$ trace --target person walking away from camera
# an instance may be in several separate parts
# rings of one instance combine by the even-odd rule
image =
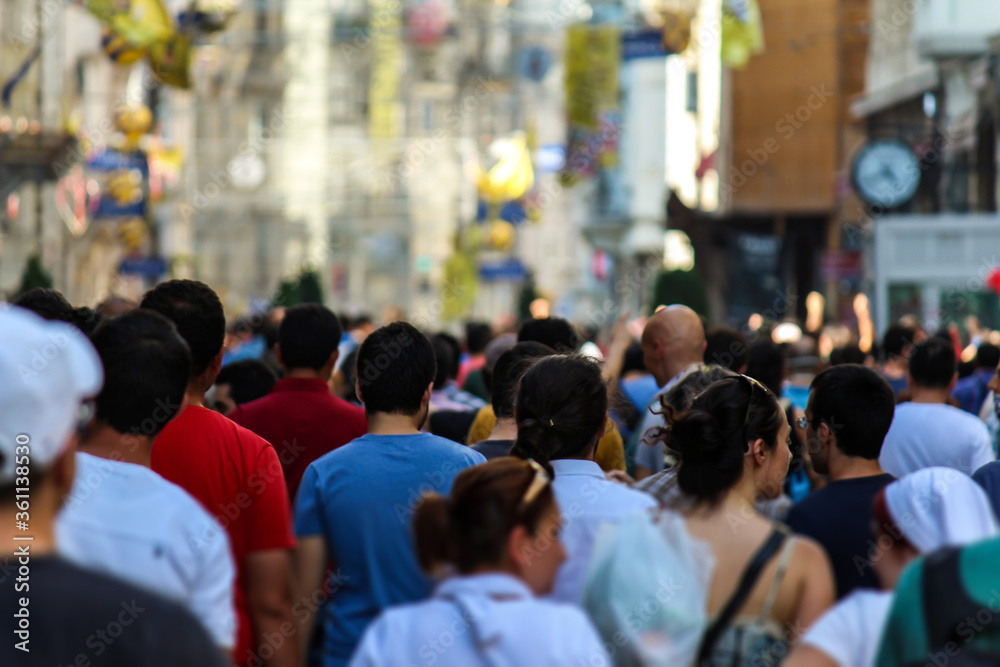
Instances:
[[[364,405],[369,427],[367,434],[318,458],[305,471],[296,502],[295,523],[299,541],[297,556],[298,587],[307,596],[327,585],[333,591],[334,603],[325,606],[323,667],[339,667],[347,664],[367,626],[387,607],[423,600],[430,594],[430,582],[419,568],[409,526],[426,490],[447,495],[457,474],[467,468],[486,461],[482,455],[465,446],[420,430],[427,418],[432,387],[436,371],[434,351],[428,338],[408,323],[396,322],[374,331],[360,346],[357,364],[357,392]],[[299,639],[305,646],[313,632],[314,614],[303,614],[299,619]]]
[[[556,497],[566,517],[564,536],[568,557],[557,578],[552,594],[553,600],[576,603],[580,600],[596,534],[601,524],[615,524],[631,513],[655,508],[657,503],[650,496],[605,479],[604,473],[594,460],[597,444],[606,429],[608,403],[607,390],[598,363],[578,355],[556,355],[539,359],[521,378],[515,404],[517,438],[510,455],[534,460],[552,470]]]
[[[226,528],[237,571],[235,602],[237,617],[237,639],[232,661],[237,665],[262,664],[266,667],[282,667],[299,665],[299,645],[292,640],[277,642],[267,638],[284,637],[281,628],[291,625],[293,600],[291,551],[294,547],[287,490],[278,454],[268,442],[205,406],[205,393],[219,373],[224,352],[225,316],[219,297],[205,283],[189,280],[169,280],[146,292],[139,307],[156,311],[172,321],[189,348],[193,362],[181,413],[163,428],[152,450],[151,465],[153,470],[187,491]]]
[[[492,384],[493,390],[492,405],[497,418],[497,423],[488,439],[475,444],[470,447],[490,460],[508,455],[517,438],[517,426],[514,416],[514,407],[515,395],[520,378],[530,367],[535,360],[554,354],[554,350],[539,343],[528,342],[517,344],[509,350],[503,353],[497,361],[492,374]]]
[[[656,429],[663,428],[663,416],[657,413],[662,395],[672,387],[684,373],[702,365],[706,345],[705,334],[701,319],[692,309],[682,305],[671,305],[659,311],[648,320],[642,333],[641,344],[645,365],[661,388],[649,406],[636,432],[639,439],[636,448],[636,479],[640,480],[664,469],[666,452],[662,442],[652,436]]]
[[[0,537],[5,545],[2,564],[6,573],[0,580],[0,616],[5,638],[0,648],[0,664],[33,667],[92,664],[155,667],[222,667],[229,664],[200,622],[178,603],[145,589],[78,566],[59,556],[55,526],[57,514],[74,484],[77,443],[91,416],[90,400],[100,392],[104,375],[98,354],[83,334],[69,325],[48,322],[17,306],[0,311],[0,460]]]
[[[920,556],[946,547],[970,544],[995,537],[1000,528],[985,493],[967,476],[951,469],[936,467],[920,470],[890,484],[877,494],[873,507],[873,536],[872,548],[861,565],[873,568],[878,573],[881,590],[856,590],[824,614],[807,633],[785,663],[785,667],[872,667],[893,598],[893,591],[907,565]]]
[[[203,623],[221,650],[232,652],[236,634],[234,599],[235,571],[228,538],[222,527],[190,494],[149,469],[151,454],[157,434],[178,414],[188,383],[191,362],[188,347],[169,320],[152,311],[137,309],[102,323],[91,337],[104,368],[105,383],[95,402],[96,413],[82,439],[76,457],[76,481],[55,524],[60,554],[78,565],[156,592],[182,604]]]
[[[428,664],[459,667],[501,665],[540,665],[574,667],[578,665],[611,664],[587,616],[578,607],[538,598],[551,592],[558,570],[567,555],[560,539],[562,518],[548,474],[536,462],[504,457],[459,473],[449,498],[430,494],[416,511],[413,522],[416,550],[421,567],[429,576],[444,577],[429,600],[388,609],[368,628],[351,662],[352,667],[393,667],[410,663],[416,654]],[[444,627],[451,633],[448,643],[440,637]]]
[[[776,398],[766,387],[745,375],[719,380],[695,398],[688,411],[677,413],[669,404],[663,407],[667,428],[656,433],[679,459],[678,484],[683,493],[697,501],[683,512],[689,535],[710,545],[716,560],[708,595],[709,626],[702,641],[698,664],[716,667],[777,665],[797,638],[785,628],[808,628],[833,602],[834,594],[829,562],[821,547],[810,539],[790,536],[784,527],[763,517],[754,508],[759,499],[780,495],[791,456],[788,444],[790,427]]]
[[[886,472],[899,477],[926,467],[939,466],[950,467],[969,475],[996,458],[988,430],[979,418],[947,403],[957,379],[955,351],[949,341],[936,337],[932,337],[916,345],[909,361],[908,379],[911,401],[897,405],[891,427],[886,436],[879,459],[881,466]]]
[[[302,304],[288,309],[280,325],[275,353],[284,373],[267,396],[239,406],[229,415],[230,419],[268,441],[278,451],[290,499],[293,503],[303,474],[308,465],[321,456],[365,434],[367,426],[363,410],[331,394],[328,383],[339,355],[338,344],[341,337],[340,320],[332,311],[319,304]]]

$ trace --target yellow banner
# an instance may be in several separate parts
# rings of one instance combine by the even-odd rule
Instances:
[[[369,136],[373,139],[392,139],[397,137],[399,128],[398,115],[398,101],[402,48],[401,30],[402,20],[399,0],[376,0],[371,3],[370,17],[371,45],[374,54],[369,89]]]

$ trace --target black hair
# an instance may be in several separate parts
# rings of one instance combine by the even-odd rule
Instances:
[[[452,370],[455,359],[453,348],[440,334],[432,337],[431,342],[435,357],[436,367],[436,373],[434,379],[434,390],[442,389],[446,384],[448,380],[454,377]]]
[[[484,352],[486,347],[492,336],[492,329],[490,325],[482,322],[471,321],[466,324],[465,329],[466,348],[470,354],[478,354]]]
[[[90,336],[97,327],[104,319],[96,310],[83,306],[72,309],[72,323],[86,335]]]
[[[155,437],[180,411],[190,375],[191,359],[189,349],[172,322],[158,313],[149,310],[137,309],[105,321],[95,329],[91,339],[102,361],[105,379],[103,387],[96,399],[96,419],[110,426],[120,433]]]
[[[67,322],[76,325],[73,306],[69,302],[61,293],[53,289],[37,287],[29,290],[21,295],[12,304],[28,310],[47,320]]]
[[[198,377],[206,371],[222,348],[225,339],[226,325],[223,307],[216,293],[207,285],[197,280],[177,279],[161,283],[145,294],[139,307],[157,311],[173,322],[181,336],[189,346],[192,360],[192,377]]]
[[[979,368],[994,369],[1000,364],[1000,347],[989,343],[981,343],[977,351],[976,358],[976,363]]]
[[[717,503],[729,489],[738,483],[744,473],[744,458],[749,449],[749,444],[760,437],[768,449],[773,448],[786,417],[773,393],[762,385],[740,375],[717,381],[695,397],[687,411],[679,411],[661,398],[666,427],[656,434],[679,459],[677,479],[681,491],[701,502]]]
[[[566,319],[550,317],[546,318],[528,320],[521,327],[518,333],[517,342],[538,342],[552,348],[561,354],[571,354],[577,351],[580,345],[580,340],[576,331]]]
[[[432,576],[446,573],[450,567],[462,574],[467,574],[479,568],[500,565],[510,534],[517,525],[524,525],[530,534],[536,534],[543,518],[555,508],[555,498],[551,483],[545,484],[525,506],[524,499],[538,474],[530,464],[512,457],[502,457],[462,471],[455,478],[449,499],[433,493],[424,496],[413,517],[413,526],[417,559],[425,573]]]
[[[370,315],[366,313],[362,313],[355,317],[352,322],[352,328],[355,328],[367,325],[373,324],[373,320]]]
[[[340,320],[331,310],[320,304],[300,304],[287,310],[279,328],[278,337],[283,365],[290,370],[299,368],[317,370],[323,368],[338,348],[342,333]]]
[[[447,370],[449,379],[457,378],[460,368],[460,363],[462,352],[461,345],[457,338],[450,334],[445,332],[439,332],[435,337],[439,338],[449,346],[451,351],[451,363]]]
[[[771,392],[780,397],[782,392],[786,359],[784,349],[768,341],[762,341],[753,344],[748,351],[748,356],[746,374],[764,384]]]
[[[899,323],[895,323],[886,330],[883,336],[882,350],[886,360],[895,357],[899,357],[903,355],[907,347],[913,345],[917,332],[915,327]]]
[[[740,372],[748,363],[749,352],[746,339],[742,333],[732,327],[724,326],[716,326],[707,329],[705,334],[706,346],[704,354],[705,363],[723,366],[735,372]]]
[[[846,455],[872,460],[879,458],[884,439],[892,422],[895,405],[895,394],[886,380],[876,371],[857,364],[843,364],[826,369],[814,378],[810,386],[809,406],[813,428],[825,422],[837,438],[837,447]]]
[[[643,361],[643,353],[641,345],[638,341],[634,341],[626,350],[623,360],[621,374],[624,375],[629,372],[639,371],[642,372],[648,372]]]
[[[700,366],[682,375],[668,390],[664,391],[661,400],[661,407],[668,404],[676,411],[683,411],[689,409],[695,398],[709,387],[721,380],[738,376],[735,372],[723,366],[713,364]]]
[[[830,355],[829,362],[831,366],[840,365],[849,363],[854,364],[864,364],[867,356],[856,343],[835,348]]]
[[[341,397],[345,400],[354,404],[360,404],[356,393],[357,371],[357,362],[359,347],[355,346],[346,353],[343,359],[340,363],[340,370],[344,379]]]
[[[957,362],[954,348],[950,342],[938,337],[934,336],[916,345],[910,357],[908,370],[915,384],[927,388],[947,388],[955,375]]]
[[[267,395],[277,381],[277,376],[271,368],[264,362],[258,359],[245,359],[224,365],[215,380],[216,385],[228,384],[230,388],[230,395],[234,403],[238,405],[252,401]]]
[[[358,384],[361,386],[366,413],[371,414],[375,412],[413,415],[420,411],[423,394],[435,378],[436,368],[434,349],[426,336],[407,322],[395,322],[378,329],[370,334],[361,345],[357,359]]]
[[[500,356],[495,365],[492,378],[492,404],[496,418],[510,418],[514,416],[515,395],[518,383],[521,377],[536,359],[556,354],[554,350],[542,344],[534,342],[524,342],[515,345]]]
[[[556,355],[541,358],[521,377],[516,402],[517,440],[509,453],[513,456],[535,460],[551,471],[550,460],[580,457],[588,452],[588,448],[596,447],[598,433],[605,422],[608,400],[608,392],[597,362],[580,355]]]

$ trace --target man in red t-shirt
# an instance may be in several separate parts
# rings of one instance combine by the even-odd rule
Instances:
[[[292,502],[306,468],[319,457],[367,433],[367,422],[363,408],[352,405],[331,393],[328,383],[339,355],[338,348],[342,331],[339,319],[333,312],[319,304],[305,304],[288,309],[280,326],[275,353],[284,371],[284,378],[278,381],[267,396],[238,406],[229,415],[230,419],[269,441],[278,452]]]
[[[155,310],[172,320],[191,350],[192,368],[181,414],[164,427],[152,450],[152,469],[189,492],[211,513],[228,532],[237,571],[235,598],[238,628],[233,660],[236,665],[265,665],[269,667],[298,667],[302,659],[299,643],[293,635],[291,550],[295,547],[286,486],[277,453],[268,442],[204,406],[204,393],[212,384],[221,367],[225,329],[224,311],[216,294],[204,283],[187,280],[170,280],[159,285],[145,295],[140,307]]]

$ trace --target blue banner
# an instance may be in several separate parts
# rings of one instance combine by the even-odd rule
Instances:
[[[629,60],[643,58],[664,57],[668,54],[663,45],[663,31],[658,29],[647,29],[645,30],[624,33],[622,37],[622,60]]]
[[[97,180],[100,189],[99,200],[94,218],[119,218],[129,216],[146,217],[149,170],[147,157],[142,151],[126,152],[108,149],[88,159],[86,166],[91,175]]]

